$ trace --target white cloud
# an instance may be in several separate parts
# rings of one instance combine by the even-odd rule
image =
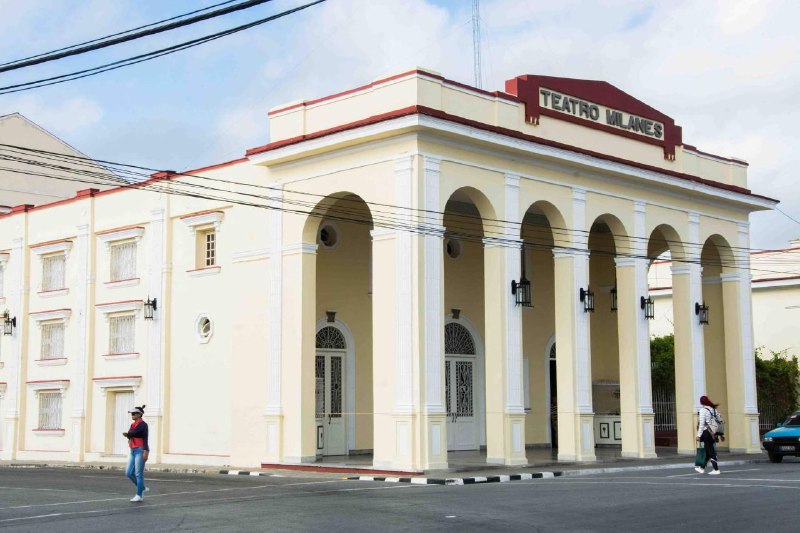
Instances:
[[[46,129],[64,138],[69,143],[69,137],[82,133],[99,124],[103,117],[103,109],[94,101],[78,97],[62,101],[55,100],[47,102],[36,96],[27,95],[18,98],[15,104],[9,106]]]

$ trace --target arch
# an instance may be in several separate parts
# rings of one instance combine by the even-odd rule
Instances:
[[[476,234],[486,235],[488,232],[485,227],[487,220],[497,220],[497,212],[486,195],[482,192],[470,186],[466,186],[455,190],[447,199],[445,203],[445,215],[455,215],[461,217],[459,224],[460,231],[469,234],[478,235]],[[454,203],[471,204],[477,209],[478,217],[467,213],[462,214],[453,209]]]
[[[591,234],[605,229],[603,227],[608,227],[615,250],[613,251],[617,254],[624,253],[630,253],[634,248],[630,241],[629,234],[622,221],[615,215],[609,213],[605,213],[596,217],[591,226]]]
[[[317,321],[316,326],[316,334],[319,338],[320,332],[328,328],[335,330],[340,334],[345,346],[345,374],[346,378],[345,399],[346,410],[347,412],[346,434],[347,451],[355,449],[355,416],[351,415],[356,412],[355,399],[355,364],[356,360],[355,355],[355,340],[349,327],[339,319],[335,319],[331,324],[326,317]],[[341,349],[339,348],[321,348],[315,345],[315,349]]]
[[[476,350],[474,340],[466,327],[455,321],[445,323],[445,333],[444,338],[446,354],[476,355]]]
[[[368,225],[371,229],[373,222],[371,211],[367,203],[357,194],[347,191],[342,191],[328,195],[318,202],[306,217],[302,230],[303,242],[310,243],[316,243],[319,229],[324,220],[329,217],[335,220],[342,220],[353,223]],[[337,206],[342,209],[336,211]]]
[[[562,246],[567,247],[571,245],[570,233],[566,229],[567,227],[564,216],[556,206],[550,202],[545,200],[539,200],[530,205],[525,212],[524,218],[520,230],[520,238],[524,238],[523,234],[526,224],[529,228],[532,225],[529,221],[538,215],[544,216],[550,229],[553,246]]]
[[[745,261],[749,259],[747,251],[743,252],[744,258],[737,259],[736,255],[728,242],[722,235],[716,234],[712,234],[707,238],[703,244],[703,251],[701,257],[701,264],[707,261],[707,254],[709,250],[713,248],[717,255],[716,264],[718,264],[722,273],[738,272],[740,268],[747,269]]]
[[[655,227],[648,238],[648,244],[647,255],[651,262],[660,256],[664,252],[669,251],[673,261],[684,261],[687,256],[686,250],[683,242],[678,232],[671,225],[665,224],[661,224]]]
[[[485,358],[484,345],[481,337],[477,329],[471,321],[462,314],[455,320],[451,314],[446,316],[445,323],[445,329],[450,323],[455,323],[467,330],[473,341],[475,352],[475,356],[477,363],[477,382],[475,388],[477,400],[476,412],[480,414],[478,422],[478,427],[479,437],[478,442],[480,446],[486,446],[486,434],[485,373]],[[442,361],[442,375],[444,375],[444,358]]]

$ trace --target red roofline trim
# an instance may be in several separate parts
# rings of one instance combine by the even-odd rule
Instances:
[[[774,202],[778,201],[765,196],[755,194],[746,188],[725,184],[691,175],[640,163],[609,155],[588,150],[508,129],[449,114],[426,106],[410,106],[328,129],[279,141],[247,150],[245,154],[249,157],[288,146],[393,119],[417,114],[428,116],[535,143],[586,155],[600,159],[630,166],[644,170],[651,171],[689,181]]]

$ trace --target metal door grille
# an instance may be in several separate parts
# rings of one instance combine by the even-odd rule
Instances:
[[[325,410],[325,356],[316,356],[315,361],[315,388],[316,410],[316,414],[317,418],[324,416]]]
[[[332,356],[330,359],[330,401],[331,406],[330,411],[330,416],[334,418],[341,418],[342,414],[342,356]]]
[[[462,416],[469,417],[473,416],[473,366],[472,362],[466,361],[456,361],[456,391],[457,395],[456,402],[456,414],[460,417]]]
[[[451,365],[450,361],[445,361],[445,385],[446,407],[446,411],[449,415],[452,411],[451,410]]]

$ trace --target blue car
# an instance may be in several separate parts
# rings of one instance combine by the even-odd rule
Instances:
[[[775,429],[768,432],[764,435],[763,442],[763,447],[767,451],[770,461],[774,463],[780,463],[784,456],[791,456],[800,457],[800,410],[797,410]]]

